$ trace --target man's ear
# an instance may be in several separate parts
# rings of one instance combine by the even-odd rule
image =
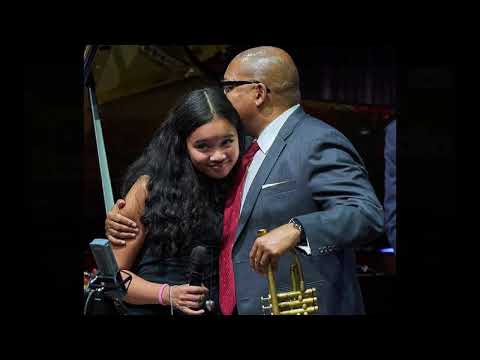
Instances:
[[[256,95],[255,102],[257,106],[259,106],[265,101],[267,94],[267,90],[265,85],[261,83],[257,83],[259,84],[256,84]]]

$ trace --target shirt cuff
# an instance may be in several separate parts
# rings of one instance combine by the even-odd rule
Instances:
[[[309,238],[305,238],[305,241],[296,245],[296,248],[300,250],[307,255],[311,255],[311,250],[308,239]]]

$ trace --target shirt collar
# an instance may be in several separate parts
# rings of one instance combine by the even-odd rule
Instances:
[[[268,125],[261,133],[257,140],[260,149],[265,155],[273,143],[280,130],[286,121],[289,117],[301,104],[298,104],[291,107],[285,111],[270,123]]]

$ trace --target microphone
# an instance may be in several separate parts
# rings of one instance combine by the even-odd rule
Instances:
[[[204,246],[200,245],[193,248],[190,256],[191,264],[189,277],[190,279],[189,285],[194,286],[201,286],[204,275],[208,261],[208,257],[207,250]],[[204,304],[206,308],[209,312],[213,311],[215,304],[213,300],[207,299]]]
[[[112,250],[110,242],[106,239],[94,239],[90,244],[90,248],[94,257],[97,267],[97,275],[89,282],[88,289],[89,294],[85,304],[84,313],[86,316],[90,303],[90,298],[95,303],[100,306],[100,312],[94,311],[97,313],[103,314],[118,313],[122,315],[127,314],[127,309],[122,301],[127,292],[125,285],[126,281],[131,280],[131,276],[124,281],[121,276],[119,268]],[[113,308],[108,305],[113,303]]]
[[[191,264],[189,277],[190,279],[189,285],[194,286],[201,286],[204,273],[208,260],[207,253],[207,249],[203,246],[200,245],[193,248],[190,257]]]

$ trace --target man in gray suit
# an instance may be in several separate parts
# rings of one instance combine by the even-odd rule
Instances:
[[[224,84],[227,96],[239,113],[247,133],[256,139],[260,149],[255,155],[248,170],[243,191],[241,212],[232,253],[235,281],[236,305],[239,314],[260,314],[259,297],[268,294],[265,272],[269,263],[278,269],[276,275],[278,288],[282,290],[289,287],[289,257],[283,255],[289,250],[296,247],[303,250],[300,255],[305,277],[306,287],[316,287],[320,314],[363,314],[363,305],[356,273],[354,247],[379,235],[383,230],[383,215],[382,208],[368,179],[368,175],[360,156],[349,141],[338,131],[321,121],[308,115],[301,109],[298,71],[291,57],[283,50],[271,47],[260,47],[243,51],[231,61],[224,75]],[[269,234],[256,239],[257,229],[268,228]]]
[[[284,256],[292,249],[298,250],[304,273],[306,288],[316,287],[320,314],[361,314],[365,311],[356,274],[354,247],[377,237],[383,230],[383,211],[371,185],[363,161],[351,143],[338,131],[320,120],[306,114],[300,106],[299,78],[297,69],[289,54],[279,48],[259,47],[240,52],[230,63],[224,75],[223,87],[227,96],[239,113],[246,132],[254,138],[259,148],[248,167],[241,197],[240,213],[229,258],[233,266],[233,295],[234,309],[222,310],[223,314],[263,314],[259,297],[269,294],[265,274],[270,263],[276,271],[277,289],[282,292],[290,288],[289,256]],[[269,233],[257,239],[258,229],[267,229]],[[222,300],[222,285],[219,294]]]

